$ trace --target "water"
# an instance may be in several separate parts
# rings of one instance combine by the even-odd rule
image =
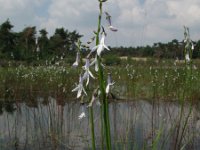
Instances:
[[[78,102],[72,101],[65,103],[59,100],[49,97],[47,101],[42,98],[38,98],[37,101],[31,102],[26,102],[1,103],[0,128],[0,150],[39,150],[48,149],[68,150],[72,149],[74,150],[91,149],[91,143],[90,128],[88,116],[89,114],[86,105],[80,105]],[[196,150],[200,149],[200,104],[198,103],[194,104],[190,114],[190,103],[186,103],[183,110],[183,116],[180,121],[181,107],[178,102],[155,102],[140,100],[136,101],[122,102],[118,101],[109,103],[110,119],[111,125],[112,145],[113,149],[139,149],[152,149],[152,144],[158,149],[166,150],[175,149],[175,144],[177,149],[181,148],[186,149]],[[94,104],[94,114],[95,128],[96,144],[98,149],[102,148],[100,109],[100,106]],[[86,117],[80,120],[78,118],[82,111],[86,111]],[[188,120],[185,127],[183,124]]]

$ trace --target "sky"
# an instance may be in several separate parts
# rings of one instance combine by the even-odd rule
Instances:
[[[104,14],[102,20],[102,24],[106,29],[107,35],[105,43],[109,46],[136,46],[151,45],[158,42],[168,42],[174,39],[183,40],[184,36],[183,34],[184,30],[183,26],[189,27],[192,40],[200,40],[200,0],[109,0],[103,4],[103,10],[109,13],[112,17],[112,25],[118,28],[118,32],[115,33],[108,30],[108,26]],[[98,0],[0,0],[0,23],[4,23],[8,18],[14,26],[13,31],[20,31],[28,26],[36,26],[38,30],[45,28],[49,33],[49,37],[53,34],[56,28],[64,27],[70,31],[76,30],[84,36],[81,40],[84,42],[88,41],[93,35],[93,31],[97,29],[97,22],[99,10],[98,9]]]

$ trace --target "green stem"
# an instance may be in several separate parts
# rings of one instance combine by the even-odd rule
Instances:
[[[91,107],[89,107],[90,121],[91,134],[92,138],[92,150],[95,150],[96,148],[95,143],[95,139],[94,126],[94,121],[93,112],[93,108]]]
[[[111,150],[111,142],[110,129],[109,112],[108,101],[106,95],[105,89],[105,85],[104,78],[103,69],[101,65],[101,59],[98,55],[97,58],[99,69],[98,73],[99,75],[99,82],[100,88],[102,99],[102,104],[103,106],[101,108],[103,112],[102,114],[104,123],[105,132],[106,140],[106,144],[107,150]],[[98,20],[98,25],[96,39],[96,45],[100,44],[99,43],[99,35],[101,26],[102,10],[102,3],[100,0],[99,5],[99,11],[100,9]]]

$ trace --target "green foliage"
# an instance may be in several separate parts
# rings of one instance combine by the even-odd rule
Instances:
[[[35,26],[29,26],[25,28],[20,32],[13,32],[12,29],[14,26],[9,22],[11,21],[7,20],[5,22],[0,25],[0,57],[9,61],[10,60],[25,61],[28,63],[30,63],[39,59],[43,59],[44,60],[50,57],[55,56],[62,57],[66,56],[69,53],[71,53],[70,50],[74,50],[74,45],[80,37],[83,37],[75,30],[71,32],[63,28],[59,28],[55,29],[55,33],[49,38],[47,37],[48,33],[45,29],[41,29],[39,32],[40,34],[41,35],[37,36],[37,31]]]
[[[104,63],[107,65],[117,65],[121,64],[121,60],[118,56],[114,55],[106,55],[104,58]]]

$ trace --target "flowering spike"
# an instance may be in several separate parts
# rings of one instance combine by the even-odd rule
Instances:
[[[184,38],[185,48],[185,58],[186,62],[190,62],[190,60],[192,56],[191,57],[192,53],[193,49],[194,51],[194,46],[192,40],[190,39],[189,28],[185,26],[184,27],[184,34],[185,40]]]

